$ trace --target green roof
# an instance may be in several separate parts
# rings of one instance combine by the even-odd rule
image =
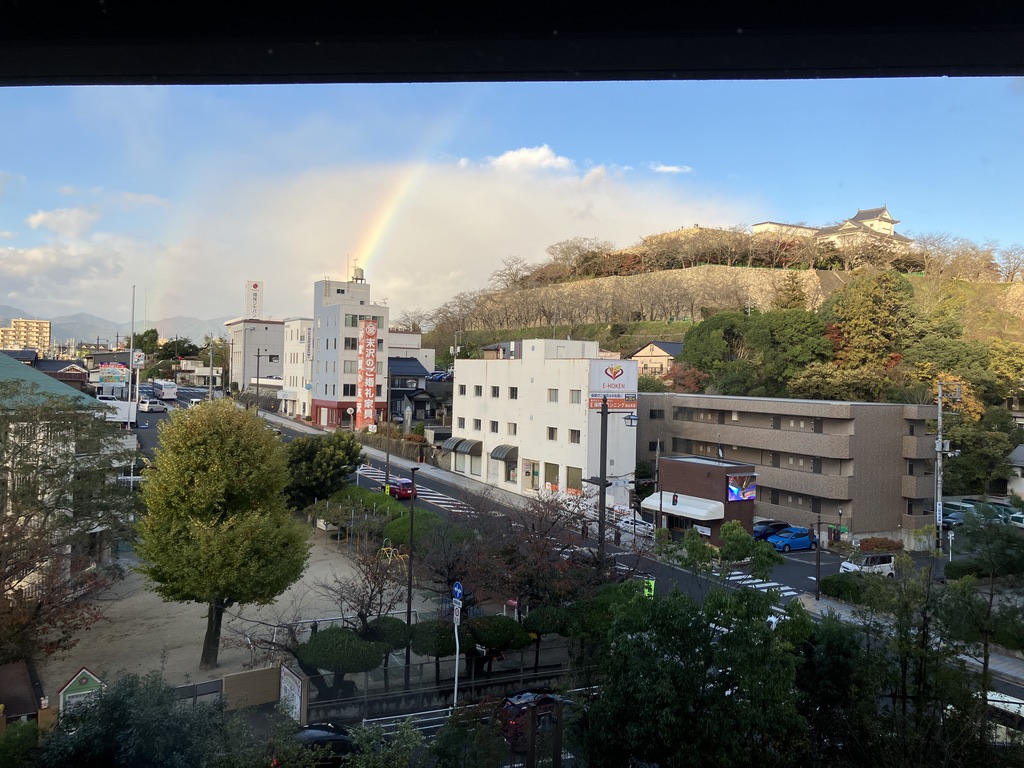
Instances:
[[[99,403],[93,398],[72,387],[5,354],[0,353],[0,382],[13,381],[21,381],[28,385],[36,394],[36,401],[48,396],[68,398],[84,406],[94,405],[98,407]],[[12,407],[18,403],[0,400],[0,407]]]

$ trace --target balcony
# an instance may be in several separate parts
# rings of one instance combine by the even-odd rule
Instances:
[[[931,474],[926,475],[904,475],[901,479],[901,494],[904,498],[911,499],[922,499],[934,497],[935,483],[935,476]]]

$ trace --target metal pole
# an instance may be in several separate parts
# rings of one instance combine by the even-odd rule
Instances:
[[[257,361],[256,378],[256,403],[255,405],[257,418],[259,416],[260,398],[260,370],[261,348],[258,348],[256,357]]]
[[[411,633],[412,604],[413,596],[413,562],[414,546],[413,542],[414,532],[414,514],[416,495],[415,473],[420,469],[413,466],[410,470],[411,478],[411,493],[409,513],[409,536],[407,566],[407,610],[406,614],[407,626]],[[407,691],[410,686],[411,658],[411,639],[407,641],[405,656],[405,687]]]
[[[136,286],[132,285],[132,301],[131,326],[129,336],[128,390],[128,396],[127,398],[130,402],[133,398],[132,389],[133,377],[136,385],[136,392],[134,396],[134,400],[136,404],[136,419],[138,418],[137,411],[139,399],[138,394],[138,377],[135,373],[134,358],[135,313],[135,308]],[[131,422],[131,406],[129,406],[129,425]]]
[[[598,561],[597,568],[599,572],[603,571],[605,563],[605,542],[607,490],[607,463],[608,441],[608,402],[607,395],[603,395],[600,414],[599,494],[598,527]]]
[[[209,374],[208,379],[209,391],[208,399],[212,401],[213,399],[213,336],[211,332],[210,339],[210,351]]]
[[[655,536],[657,536],[657,530],[661,527],[663,518],[663,497],[660,482],[660,447],[661,441],[659,437],[656,448],[655,482],[659,500],[659,505],[657,517],[655,524]]]
[[[821,563],[821,542],[820,538],[821,526],[821,517],[820,512],[817,515],[817,530],[816,534],[817,538],[816,555],[816,583],[815,600],[820,600]]]
[[[937,551],[942,552],[942,543],[941,536],[942,528],[943,456],[943,383],[938,380],[937,407],[938,405],[937,422],[936,458],[935,475],[935,506],[936,528],[935,542]]]

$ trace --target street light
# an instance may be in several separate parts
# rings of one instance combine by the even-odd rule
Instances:
[[[815,599],[816,601],[820,600],[821,563],[821,541],[820,537],[821,529],[821,516],[820,511],[817,514],[817,530],[816,534],[817,538],[817,544],[815,549],[816,553],[816,584]]]
[[[940,379],[937,383],[937,437],[935,443],[936,456],[935,475],[935,514],[936,522],[935,545],[940,554],[942,550],[942,541],[941,537],[943,518],[942,514],[943,462],[944,455],[950,452],[949,442],[943,440],[943,400],[944,394],[943,383]],[[959,401],[961,397],[961,389],[960,384],[956,383],[953,396],[955,401]]]
[[[415,473],[421,468],[417,467],[410,467],[411,483],[411,493],[409,513],[409,537],[407,559],[407,610],[406,615],[407,625],[411,636],[412,601],[413,597],[413,558],[414,514],[416,495],[416,488]],[[411,658],[411,637],[407,642],[405,656],[405,687],[408,691],[410,684]]]

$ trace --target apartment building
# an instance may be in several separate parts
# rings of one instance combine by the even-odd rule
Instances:
[[[225,322],[231,347],[230,386],[234,391],[241,392],[254,385],[257,379],[265,380],[271,377],[283,377],[284,322],[280,320],[253,318],[237,318]]]
[[[387,403],[384,391],[388,350],[389,307],[372,302],[370,284],[365,281],[363,270],[356,268],[350,281],[322,280],[314,284],[312,383],[310,413],[315,423],[329,428],[350,423],[349,408],[355,413],[366,400],[358,393],[360,321],[376,321],[376,335],[373,372],[373,391],[370,400],[378,419],[386,413]]]
[[[927,433],[927,421],[936,417],[936,405],[866,403],[659,393],[640,393],[638,459],[653,461],[656,453],[718,458],[753,465],[756,473],[756,517],[784,519],[796,525],[814,526],[820,513],[822,526],[840,528],[847,538],[881,535],[903,540],[908,549],[928,546],[915,538],[914,531],[934,524],[934,434]]]
[[[11,320],[11,325],[7,328],[0,328],[0,349],[35,349],[45,351],[49,351],[51,336],[51,324],[49,320],[41,320],[16,318]]]
[[[306,317],[285,318],[283,336],[283,362],[282,387],[277,396],[280,401],[280,412],[284,415],[303,418],[311,413],[313,354],[313,318]]]
[[[583,482],[600,476],[601,397],[609,396],[607,456],[607,479],[621,483],[608,489],[608,506],[628,506],[629,498],[628,480],[633,479],[636,461],[636,434],[623,417],[636,413],[636,362],[601,359],[597,342],[547,339],[503,343],[491,359],[458,359],[455,363],[452,436],[442,447],[450,453],[451,469],[512,492],[529,495],[547,491],[579,496],[596,494],[595,485]]]

